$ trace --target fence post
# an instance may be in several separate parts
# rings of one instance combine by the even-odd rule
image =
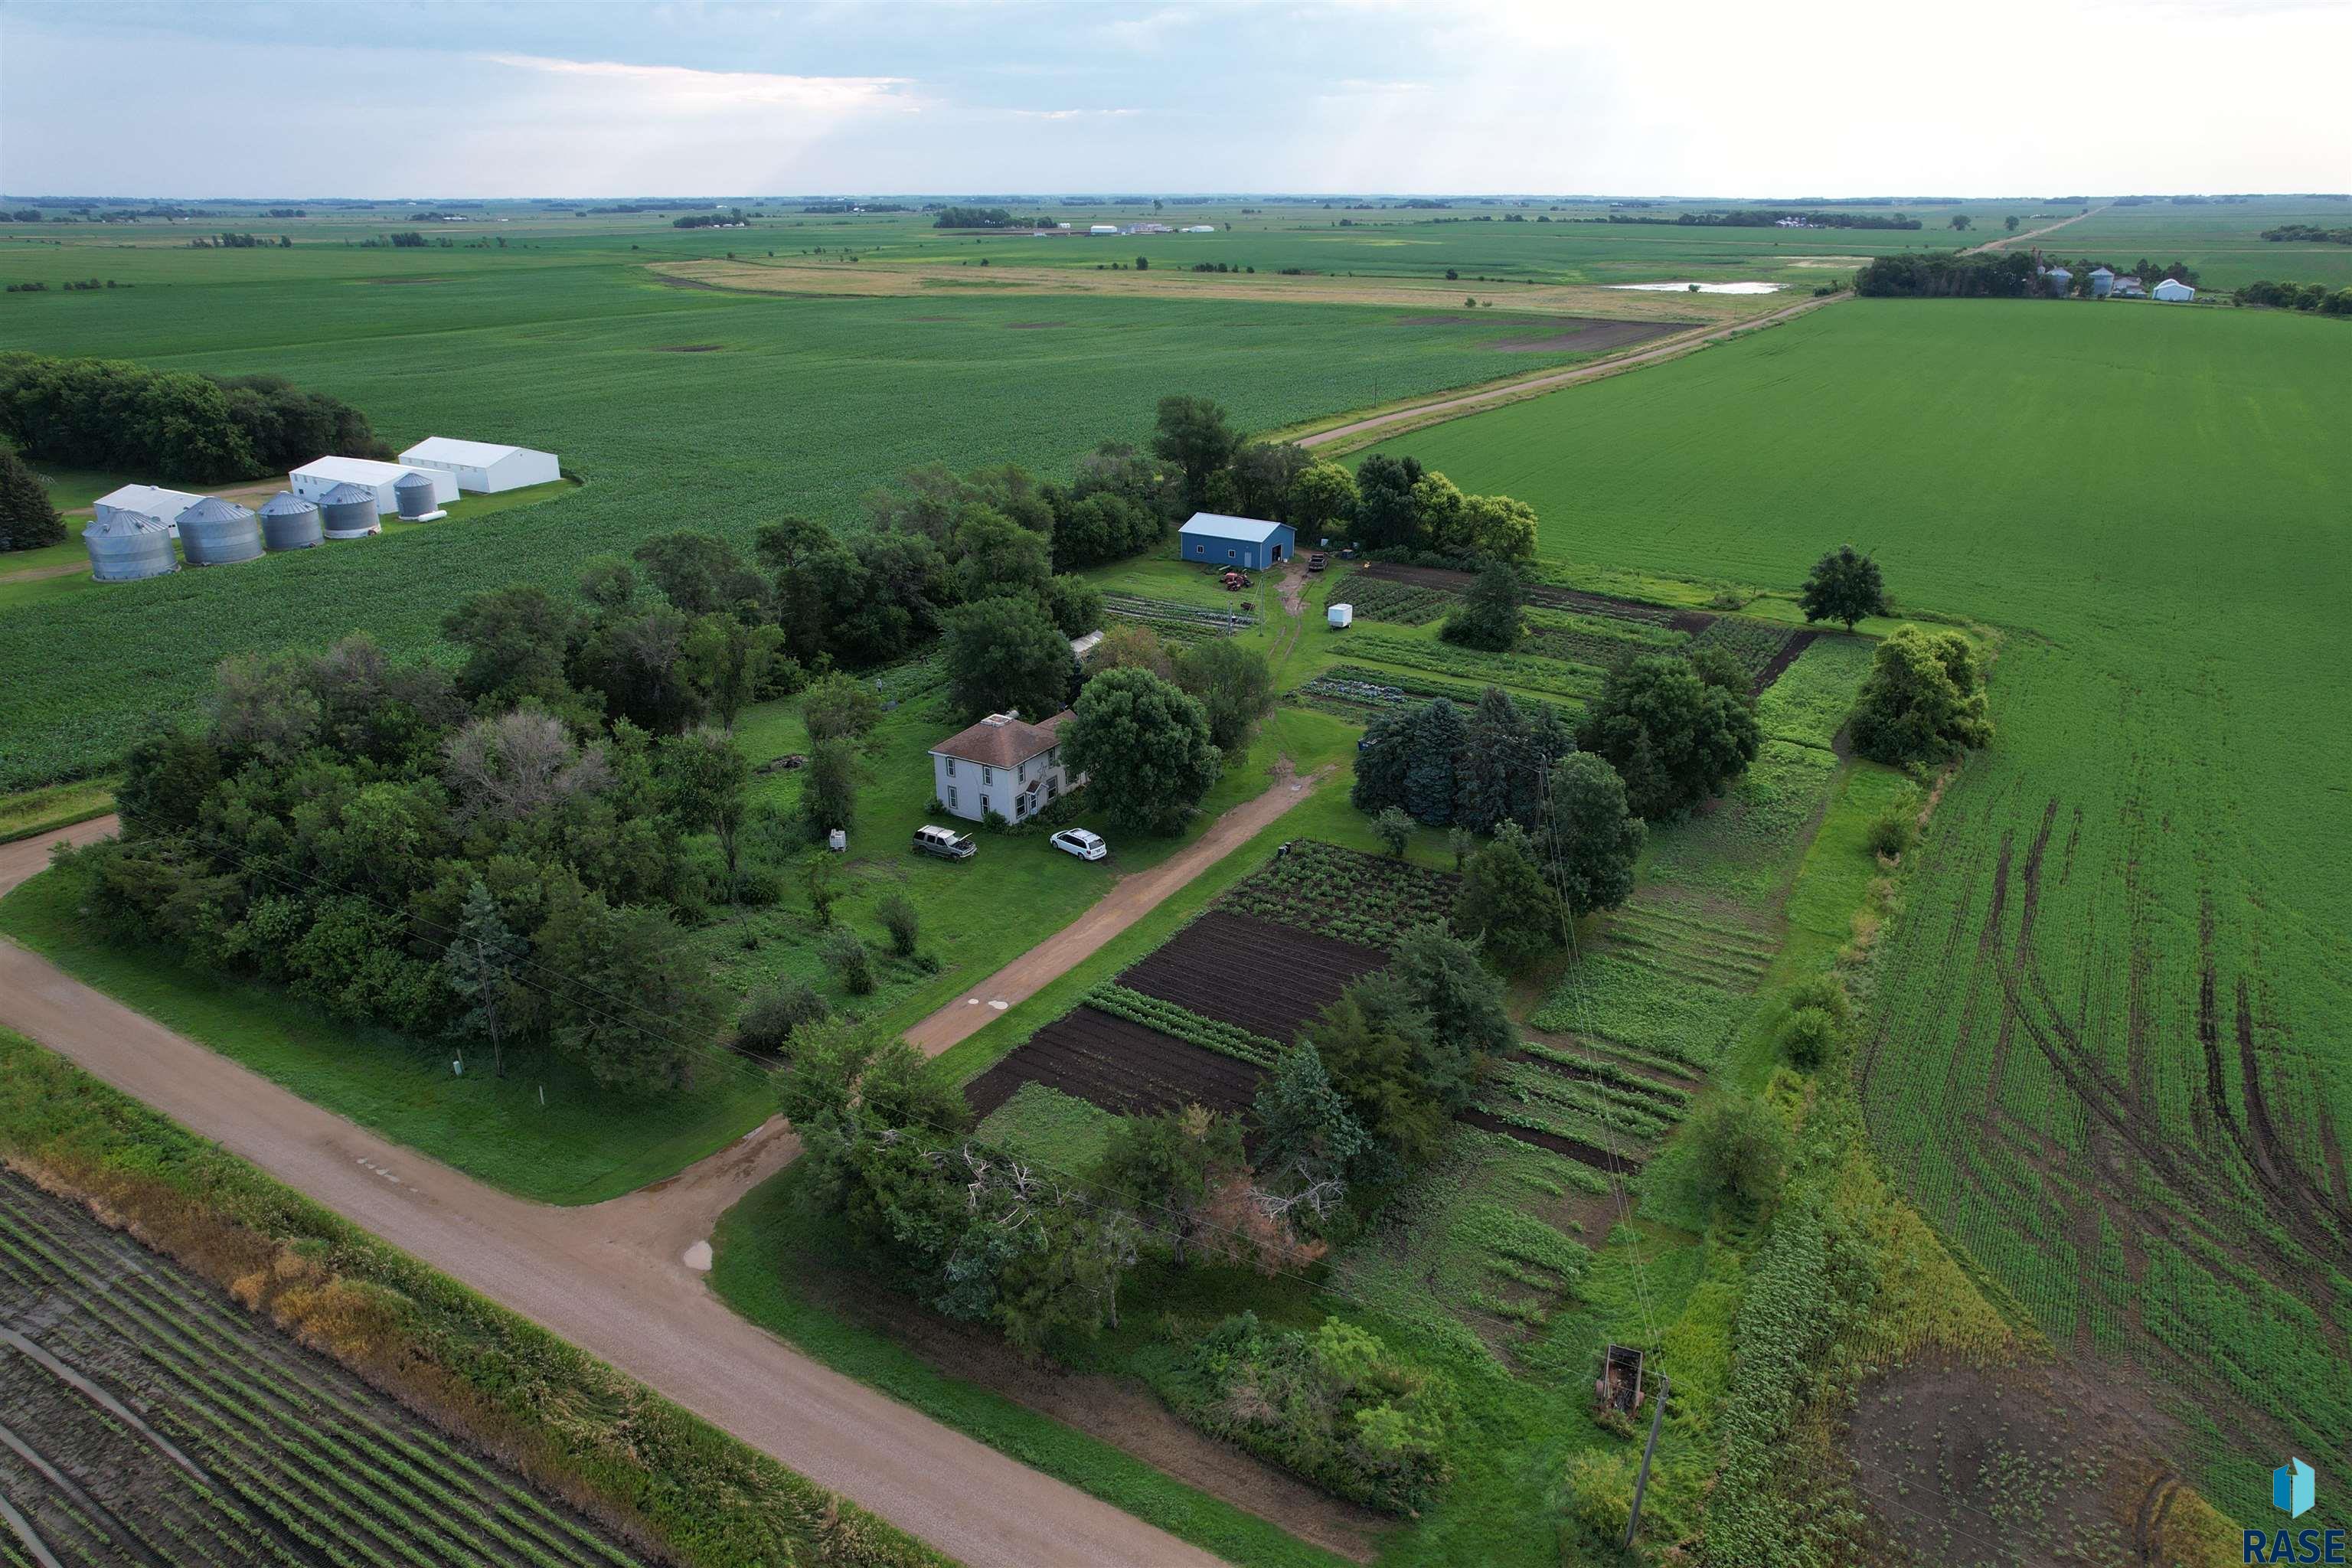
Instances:
[[[1623,1543],[1623,1550],[1631,1550],[1637,1531],[1643,1500],[1651,1469],[1671,1381],[1662,1373],[1658,1378],[1659,1387],[1654,1416],[1633,1495],[1629,1522]]]

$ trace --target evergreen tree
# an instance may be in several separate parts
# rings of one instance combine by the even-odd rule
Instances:
[[[1441,629],[1441,638],[1450,643],[1489,651],[1507,651],[1517,647],[1524,634],[1525,582],[1513,568],[1497,563],[1481,571]]]
[[[1520,776],[1538,772],[1532,725],[1508,693],[1496,687],[1488,687],[1480,696],[1468,719],[1465,746],[1456,769],[1454,819],[1458,826],[1476,834],[1492,834],[1499,823],[1513,818],[1519,799],[1533,795],[1536,788]]]
[[[1409,750],[1404,785],[1404,809],[1423,825],[1444,826],[1452,822],[1457,762],[1467,742],[1467,730],[1459,710],[1449,700],[1441,697],[1425,705],[1414,722]]]
[[[1517,1047],[1517,1034],[1508,1016],[1501,982],[1481,963],[1475,952],[1436,922],[1412,927],[1398,942],[1389,969],[1431,1021],[1429,1053],[1419,1068],[1433,1094],[1450,1113],[1465,1106],[1487,1059],[1506,1057]]]
[[[528,953],[525,942],[509,927],[487,885],[478,878],[468,887],[457,931],[443,955],[443,968],[450,989],[469,1006],[452,1025],[450,1033],[457,1038],[487,1041],[492,1052],[495,1074],[503,1078],[503,1042],[526,1009],[509,1005],[521,990],[514,973]]]
[[[48,500],[47,492],[38,478],[15,452],[0,445],[0,552],[26,551],[60,542],[68,536],[62,518]]]
[[[1370,816],[1389,807],[1401,807],[1405,798],[1405,784],[1411,760],[1411,744],[1416,715],[1412,710],[1395,709],[1380,713],[1370,724],[1357,749],[1350,800],[1356,808]]]
[[[1259,1164],[1266,1172],[1294,1172],[1307,1183],[1345,1178],[1371,1145],[1370,1135],[1336,1089],[1314,1046],[1303,1043],[1284,1053],[1256,1094],[1252,1107],[1260,1130]]]

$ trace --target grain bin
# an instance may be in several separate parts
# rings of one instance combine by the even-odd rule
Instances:
[[[181,512],[176,519],[184,556],[191,566],[239,563],[258,558],[263,552],[261,530],[253,510],[218,497],[205,497]]]
[[[101,582],[127,582],[166,574],[176,570],[178,565],[167,523],[159,519],[117,508],[110,510],[108,517],[87,527],[82,532],[95,580]]]
[[[394,482],[393,489],[397,514],[404,521],[419,521],[438,510],[433,479],[420,473],[409,472]]]
[[[288,491],[281,491],[258,509],[265,549],[272,552],[312,547],[322,542],[322,527],[319,507]]]
[[[360,538],[380,531],[376,492],[371,488],[342,481],[326,491],[318,500],[323,536],[330,540]]]

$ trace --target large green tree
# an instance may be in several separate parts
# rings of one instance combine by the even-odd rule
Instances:
[[[1302,539],[1318,538],[1328,533],[1344,532],[1353,521],[1358,495],[1356,479],[1343,465],[1320,459],[1305,468],[1292,479],[1288,516]]]
[[[1645,824],[1631,812],[1624,783],[1603,758],[1580,752],[1560,759],[1552,768],[1542,830],[1538,845],[1550,878],[1572,915],[1621,906],[1633,890],[1635,864],[1645,837]]]
[[[1874,760],[1897,764],[1939,762],[1961,751],[1984,746],[1993,735],[1981,672],[1970,646],[1957,634],[1905,626],[1880,643],[1851,721],[1854,748]]]
[[[1850,633],[1862,619],[1889,613],[1880,568],[1872,556],[1855,551],[1851,545],[1843,545],[1817,561],[1801,590],[1800,601],[1808,623],[1822,620],[1840,620]]]
[[[947,614],[943,652],[951,704],[967,720],[993,712],[1015,710],[1034,722],[1060,710],[1066,703],[1075,665],[1069,642],[1034,598],[1002,595],[965,605]]]
[[[1418,821],[1427,826],[1444,826],[1452,821],[1455,786],[1455,768],[1466,744],[1467,730],[1460,710],[1442,697],[1426,705],[1416,717],[1408,747],[1408,759],[1404,780],[1403,808]]]
[[[1458,928],[1480,937],[1483,948],[1507,973],[1519,973],[1564,945],[1567,912],[1559,894],[1547,877],[1528,836],[1517,824],[1506,822],[1468,863],[1454,918]]]
[[[1264,652],[1244,646],[1238,638],[1205,638],[1175,653],[1173,675],[1178,685],[1202,705],[1210,725],[1211,739],[1225,752],[1236,752],[1246,742],[1252,726],[1273,709],[1275,695],[1273,675]]]
[[[1525,632],[1526,584],[1517,571],[1507,565],[1496,563],[1481,571],[1441,627],[1441,637],[1447,642],[1488,651],[1506,651],[1517,647]]]
[[[1212,739],[1208,720],[1200,703],[1174,686],[1144,669],[1122,667],[1087,680],[1061,734],[1065,765],[1087,776],[1087,792],[1115,824],[1155,833],[1178,831],[1223,770],[1223,754]]]
[[[1182,474],[1186,505],[1199,510],[1209,503],[1211,477],[1226,469],[1242,446],[1242,437],[1231,425],[1223,407],[1210,398],[1186,395],[1163,396],[1158,403],[1153,452],[1177,468]]]
[[[1667,821],[1720,792],[1744,772],[1760,751],[1762,736],[1753,708],[1739,695],[1706,684],[1685,659],[1664,655],[1633,659],[1612,673],[1578,737],[1580,747],[1606,760],[1624,780],[1630,807],[1647,821]]]

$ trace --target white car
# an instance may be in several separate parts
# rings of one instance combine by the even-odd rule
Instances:
[[[1107,842],[1097,835],[1085,830],[1070,829],[1055,833],[1050,839],[1052,845],[1082,859],[1091,861],[1104,859],[1109,851]]]

